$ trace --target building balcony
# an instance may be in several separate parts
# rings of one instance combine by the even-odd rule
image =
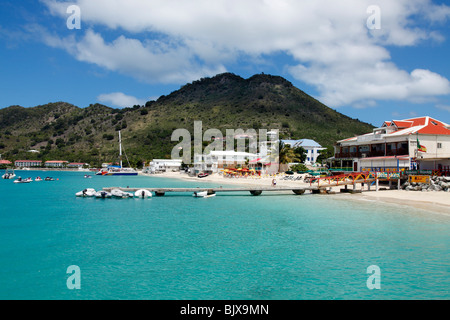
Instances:
[[[404,148],[399,148],[401,149],[387,150],[388,151],[380,150],[376,150],[361,152],[345,152],[335,153],[335,159],[358,158],[378,157],[385,156],[402,156],[409,155],[409,153],[408,149]]]

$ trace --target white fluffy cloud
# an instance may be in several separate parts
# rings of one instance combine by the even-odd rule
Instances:
[[[112,92],[114,93],[102,94],[97,97],[98,101],[109,104],[114,107],[124,108],[127,107],[132,107],[135,105],[144,105],[146,101],[143,99],[139,99],[133,96],[130,96],[125,94],[121,92]]]
[[[176,0],[78,0],[70,2],[80,6],[83,25],[82,36],[61,38],[55,36],[47,37],[47,44],[66,49],[78,59],[149,82],[181,83],[225,71],[227,64],[238,62],[241,57],[257,59],[262,56],[282,52],[292,57],[296,64],[287,67],[293,77],[316,87],[320,95],[319,99],[334,107],[345,105],[372,105],[379,99],[418,100],[450,93],[450,84],[448,80],[435,72],[418,67],[414,70],[402,70],[392,62],[387,46],[416,46],[422,41],[445,41],[445,36],[431,26],[447,21],[450,16],[450,7],[443,5],[434,5],[431,0],[380,0],[375,2],[380,9],[381,30],[368,30],[366,22],[370,15],[366,9],[373,4],[373,0],[319,0],[309,1],[287,0],[197,0],[184,1]],[[55,0],[42,0],[52,14],[68,18],[66,10],[69,3]],[[94,31],[96,27],[121,34],[108,41],[114,33],[104,34]]]

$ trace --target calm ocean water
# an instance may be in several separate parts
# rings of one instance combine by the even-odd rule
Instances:
[[[87,187],[98,189],[111,186],[150,187],[164,187],[201,186],[206,184],[153,177],[95,177],[86,180],[81,172],[56,172],[16,171],[21,177],[52,176],[60,181],[16,184],[9,180],[0,180],[0,299],[244,299],[248,300],[353,299],[450,299],[450,217],[395,205],[379,204],[375,202],[348,201],[339,196],[309,195],[298,196],[265,194],[256,198],[247,194],[221,194],[209,199],[194,198],[189,194],[179,195],[169,194],[162,198],[142,199],[114,199],[76,198],[75,193]],[[67,268],[72,265],[80,266],[81,290],[69,290],[67,286]],[[381,273],[381,289],[368,290],[367,284],[367,268],[372,265],[379,266]]]

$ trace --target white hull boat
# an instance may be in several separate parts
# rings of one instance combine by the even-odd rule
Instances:
[[[13,169],[12,172],[9,172],[9,170],[7,170],[3,176],[2,174],[2,179],[14,179],[16,176]]]
[[[32,179],[30,178],[23,179],[20,177],[13,182],[15,183],[28,183],[32,182]]]
[[[88,189],[85,189],[76,193],[76,196],[79,197],[94,197],[96,194],[96,190],[91,188],[86,188]]]
[[[144,189],[140,189],[135,192],[134,196],[138,198],[150,198],[152,197],[152,193],[149,191]]]
[[[138,172],[133,168],[129,167],[123,167],[122,154],[122,146],[121,135],[121,131],[119,131],[119,159],[120,163],[119,166],[114,166],[112,165],[105,169],[103,169],[97,172],[96,175],[105,176],[123,176],[121,175],[130,176],[137,176]],[[128,164],[130,167],[130,164],[127,157]]]
[[[216,195],[215,193],[209,194],[208,195],[208,191],[198,191],[200,192],[195,192],[193,193],[193,197],[197,197],[206,198],[217,196]]]
[[[115,189],[111,190],[112,197],[113,196],[117,198],[126,198],[133,197],[133,195],[131,193],[125,192],[119,189]]]
[[[98,191],[97,193],[96,191],[95,197],[98,198],[111,198],[112,196],[112,194],[108,192],[104,191]]]

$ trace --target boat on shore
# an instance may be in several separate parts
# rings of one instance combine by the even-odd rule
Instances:
[[[122,146],[121,135],[121,131],[119,131],[119,160],[120,164],[118,166],[112,165],[102,169],[96,173],[96,175],[105,176],[137,176],[138,172],[134,169],[130,167],[123,167],[122,154]],[[130,166],[129,162],[127,157],[128,165]]]

